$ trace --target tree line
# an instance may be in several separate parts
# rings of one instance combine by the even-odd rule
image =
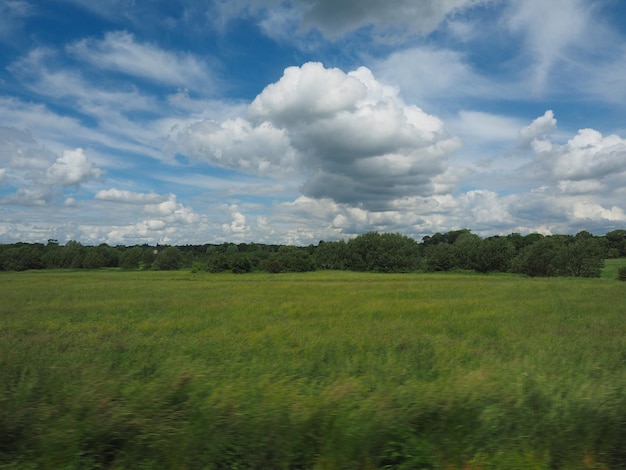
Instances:
[[[615,230],[603,236],[595,236],[585,230],[573,235],[512,234],[482,238],[466,229],[426,236],[419,242],[410,237],[396,233],[369,232],[346,241],[320,241],[317,245],[299,246],[250,243],[232,243],[172,246],[160,245],[110,246],[106,244],[87,246],[77,241],[70,241],[63,245],[54,240],[44,243],[20,243],[0,245],[0,271],[19,271],[33,269],[95,269],[104,268],[174,270],[185,268],[197,271],[246,273],[253,271],[266,271],[271,273],[300,272],[319,270],[343,270],[381,272],[393,272],[470,270],[481,273],[500,272],[520,273],[530,276],[560,276],[599,277],[605,258],[626,257],[626,230]]]

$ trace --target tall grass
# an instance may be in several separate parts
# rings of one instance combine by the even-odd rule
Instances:
[[[177,272],[128,272],[122,271],[0,273],[0,466],[26,468],[540,468],[625,468],[626,464],[626,294],[623,283],[606,279],[530,279],[512,276],[435,274],[393,275],[335,272],[282,275],[238,275]]]

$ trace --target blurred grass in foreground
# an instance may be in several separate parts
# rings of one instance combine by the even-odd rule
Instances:
[[[0,273],[0,468],[321,468],[477,468],[626,468],[626,284],[608,279],[531,279],[509,275],[425,274],[400,275],[329,272],[286,275],[221,275],[183,272],[44,272]]]

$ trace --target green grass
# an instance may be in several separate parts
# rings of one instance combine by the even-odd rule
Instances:
[[[604,279],[611,279],[615,280],[618,276],[618,272],[619,268],[626,267],[626,258],[616,258],[610,259],[605,260],[604,267],[600,276]]]
[[[332,272],[280,275],[260,274],[242,275],[178,272],[48,272],[0,273],[0,468],[317,468],[321,469],[368,468],[625,468],[626,458],[626,284],[610,279],[531,279],[507,275],[427,274],[398,275]]]

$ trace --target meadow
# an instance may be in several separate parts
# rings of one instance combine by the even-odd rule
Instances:
[[[602,278],[527,278],[514,275],[438,274],[381,274],[322,271],[299,274],[214,274],[183,271],[33,271],[0,273],[0,468],[63,469],[119,468],[244,469],[430,469],[579,469],[626,468],[626,283],[615,281],[616,260]]]

